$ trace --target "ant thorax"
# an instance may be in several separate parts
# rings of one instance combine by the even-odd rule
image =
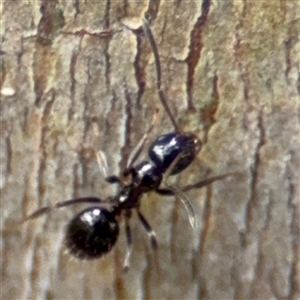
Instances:
[[[131,182],[123,187],[121,189],[114,201],[117,202],[121,208],[128,209],[135,208],[139,203],[143,194],[152,191],[156,190],[160,185],[163,177],[161,169],[152,162],[148,161],[143,161],[135,167],[130,170],[131,176]]]

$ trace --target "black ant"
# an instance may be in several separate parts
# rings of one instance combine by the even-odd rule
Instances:
[[[123,213],[125,220],[125,228],[128,247],[124,263],[124,268],[128,268],[132,249],[132,236],[129,221],[131,216],[132,208],[136,210],[139,219],[149,237],[153,249],[157,249],[157,242],[155,233],[143,215],[140,210],[140,202],[143,194],[152,191],[165,196],[178,196],[184,204],[189,216],[190,223],[194,228],[196,224],[196,218],[191,204],[183,192],[196,188],[200,188],[224,178],[230,174],[213,177],[181,188],[166,184],[165,179],[169,176],[175,175],[186,169],[196,157],[202,146],[201,140],[192,133],[181,132],[169,108],[161,87],[161,71],[160,60],[156,44],[147,20],[143,18],[143,30],[150,43],[154,55],[157,75],[157,87],[159,98],[176,131],[159,136],[150,146],[148,150],[149,160],[140,162],[137,166],[133,166],[144,148],[147,138],[155,124],[155,116],[152,124],[130,156],[126,168],[122,171],[120,176],[107,176],[107,163],[103,151],[98,151],[97,157],[100,169],[107,182],[112,184],[116,183],[120,186],[118,193],[105,200],[96,197],[78,198],[59,202],[54,205],[40,208],[27,217],[25,221],[36,218],[50,212],[55,209],[81,203],[95,204],[79,213],[69,222],[66,230],[65,243],[69,253],[80,259],[96,259],[109,252],[116,242],[119,234],[119,225],[117,217]]]

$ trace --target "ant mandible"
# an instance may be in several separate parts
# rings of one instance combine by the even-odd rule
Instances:
[[[173,125],[175,131],[160,136],[151,144],[148,150],[148,155],[150,159],[133,166],[139,157],[146,143],[147,138],[155,125],[155,116],[152,124],[139,143],[132,152],[128,160],[126,168],[122,171],[120,176],[107,176],[107,164],[104,152],[98,151],[97,157],[101,172],[107,182],[113,184],[117,183],[119,187],[117,194],[104,200],[94,197],[78,198],[59,202],[54,205],[40,208],[27,217],[25,221],[47,214],[56,209],[76,204],[95,204],[77,214],[67,225],[65,237],[65,244],[70,254],[80,259],[96,259],[109,252],[116,242],[119,234],[119,227],[118,216],[122,214],[125,220],[125,228],[127,244],[127,250],[124,262],[124,268],[128,269],[133,246],[131,230],[129,222],[132,210],[136,210],[138,218],[148,235],[153,249],[157,249],[157,242],[155,233],[140,210],[140,202],[143,194],[152,191],[165,196],[178,196],[186,208],[192,227],[196,227],[196,218],[191,204],[183,192],[196,188],[200,188],[210,184],[215,181],[225,178],[228,174],[212,177],[181,188],[167,184],[165,180],[168,176],[176,175],[186,169],[196,157],[202,146],[201,140],[192,133],[181,132],[170,110],[161,86],[161,68],[159,55],[155,40],[147,20],[143,18],[143,30],[151,46],[154,55],[157,77],[156,84],[159,98]]]

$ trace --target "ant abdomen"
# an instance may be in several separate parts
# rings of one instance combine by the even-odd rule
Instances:
[[[90,207],[77,214],[69,223],[66,230],[65,243],[69,253],[80,259],[96,259],[107,253],[114,246],[119,234],[119,225],[115,217],[115,213],[99,206],[95,207]]]
[[[172,167],[169,175],[173,175],[177,174],[181,172],[189,166],[195,158],[202,147],[202,143],[200,139],[195,135],[191,133],[172,132],[164,135],[159,136],[152,144],[149,148],[148,154],[151,159],[163,173],[168,169],[175,159],[179,159]]]

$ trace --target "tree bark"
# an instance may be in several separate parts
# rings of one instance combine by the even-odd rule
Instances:
[[[299,104],[300,86],[299,53],[300,6],[298,1],[143,1],[44,1],[39,2],[25,1],[9,1],[2,3],[1,32],[1,169],[2,299],[299,299],[299,160]],[[37,208],[68,199],[87,196],[106,197],[116,192],[115,187],[107,184],[101,176],[95,154],[100,149],[107,154],[110,174],[119,174],[132,150],[150,125],[155,109],[159,108],[159,120],[149,140],[174,130],[157,96],[155,67],[152,50],[140,27],[145,13],[148,18],[158,47],[162,66],[162,84],[171,109],[182,130],[196,133],[203,141],[203,148],[194,163],[175,179],[178,187],[212,176],[232,172],[236,174],[204,188],[186,193],[193,203],[199,226],[194,230],[190,227],[184,207],[175,199],[149,194],[142,199],[142,210],[157,234],[159,247],[155,256],[152,251],[146,234],[133,213],[132,221],[134,247],[130,270],[125,274],[121,268],[127,247],[122,233],[114,249],[100,260],[88,261],[72,259],[63,246],[64,228],[73,215],[85,206],[74,206],[57,210],[51,214],[19,225],[20,221]]]

